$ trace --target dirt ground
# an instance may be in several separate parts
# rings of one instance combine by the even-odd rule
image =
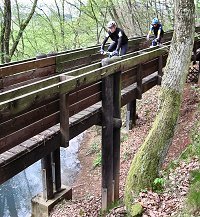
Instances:
[[[99,157],[101,142],[101,136],[100,135],[101,129],[97,127],[93,127],[87,131],[83,142],[81,145],[79,153],[79,158],[81,165],[81,170],[73,186],[73,199],[70,203],[65,201],[55,207],[51,215],[52,217],[61,216],[99,216],[99,212],[101,205],[101,168],[99,165]],[[137,110],[139,118],[138,119],[135,127],[127,133],[124,124],[121,131],[121,154],[120,177],[120,198],[123,200],[124,187],[127,173],[132,159],[138,148],[142,143],[150,128],[156,114],[158,96],[160,87],[156,86],[144,94],[142,99],[137,101]],[[168,153],[164,167],[170,162],[178,157],[180,154],[187,146],[190,142],[190,134],[196,120],[200,118],[197,114],[198,104],[200,101],[200,96],[196,90],[195,85],[190,83],[185,85],[184,95],[179,119],[176,132],[171,146]],[[109,214],[106,216],[124,216],[124,207],[117,207],[113,214]],[[123,108],[121,113],[125,114],[125,108]],[[123,115],[123,120],[125,120],[125,115]],[[165,216],[172,216],[170,215],[162,215]],[[145,216],[151,216],[150,214]]]

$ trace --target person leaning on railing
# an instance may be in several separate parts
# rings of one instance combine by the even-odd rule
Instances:
[[[111,38],[113,42],[112,42],[108,48],[108,52],[112,52],[112,56],[125,55],[127,51],[128,47],[128,38],[123,30],[117,27],[117,25],[115,21],[111,21],[107,24],[107,28],[108,30],[106,35],[101,46],[100,52],[103,54],[104,52],[104,47],[108,39]]]

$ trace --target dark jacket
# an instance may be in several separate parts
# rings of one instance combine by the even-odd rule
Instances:
[[[161,30],[160,37],[163,37],[164,32],[161,24],[156,25],[158,26],[153,26],[151,27],[151,31],[155,32],[154,33],[154,36],[157,37],[159,28]]]
[[[117,43],[117,47],[116,50],[118,50],[118,52],[122,44],[123,45],[128,43],[128,38],[123,30],[117,27],[116,28],[115,32],[111,33],[110,31],[108,32],[107,33],[102,44],[101,48],[104,49],[104,47],[108,39],[110,38],[115,42]]]

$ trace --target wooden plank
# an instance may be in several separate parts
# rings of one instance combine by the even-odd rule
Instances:
[[[70,96],[69,101],[70,105],[77,103],[77,102],[82,100],[88,97],[89,96],[93,95],[99,92],[101,92],[101,82],[98,82],[90,85],[77,90],[76,92],[76,90],[70,93]]]
[[[38,121],[30,125],[23,129],[16,131],[10,135],[7,136],[0,139],[0,153],[2,153],[19,144],[33,136],[36,135],[44,130],[49,128],[52,126],[53,126],[59,122],[59,112],[56,113],[39,121]]]
[[[94,111],[96,112],[90,113],[90,115],[86,116],[83,117],[83,119],[79,119],[74,122],[70,124],[70,139],[74,138],[75,137],[81,133],[88,129],[92,126],[95,125],[99,125],[101,122],[101,108],[99,108]]]
[[[0,134],[1,137],[0,142],[0,154],[4,151],[8,150],[14,146],[12,145],[17,145],[26,140],[51,127],[59,123],[59,118],[58,101],[56,101],[49,105],[50,107],[46,106],[42,108],[43,112],[39,107],[36,111],[32,111],[30,112],[25,114],[1,124],[0,127],[2,130]],[[78,113],[79,112],[101,100],[101,93],[97,93],[69,107],[69,116],[71,116]],[[50,113],[50,111],[56,111],[58,112],[52,113],[48,116],[44,116],[42,115],[46,115],[45,112]],[[66,120],[65,124],[67,125],[67,121],[65,118],[62,120]],[[29,119],[28,119],[30,115],[34,115]],[[39,112],[41,112],[41,117]],[[65,132],[66,128],[64,131]]]
[[[122,73],[122,88],[124,88],[130,85],[131,85],[131,84],[136,82],[136,80],[137,76],[136,78],[137,72],[137,67],[135,67]]]
[[[24,71],[32,70],[33,69],[45,67],[51,65],[55,65],[55,57],[49,57],[45,58],[36,60],[32,60],[24,62],[18,64],[3,66],[0,69],[0,77],[3,77],[18,73],[20,73]]]
[[[27,84],[21,87],[15,88],[11,90],[6,92],[0,93],[0,102],[2,102],[16,97],[16,93],[19,96],[29,92],[39,90],[37,89],[43,88],[59,83],[60,79],[60,75],[56,75],[45,79],[37,81],[33,83]],[[100,68],[100,63],[98,63],[86,67],[77,69],[77,70],[70,71],[70,73],[65,73],[65,75],[70,76],[77,76],[89,71],[92,70]]]
[[[54,76],[53,76],[50,78],[45,79],[43,84],[41,84],[41,82],[29,85],[28,86],[26,85],[19,89],[17,89],[18,94],[20,95],[20,91],[22,92],[21,94],[36,90],[37,90],[39,86],[40,88],[45,87],[49,85],[57,83],[59,79],[58,80],[59,76],[60,75]],[[88,70],[93,70],[97,68],[100,68],[100,63],[98,63],[90,66],[75,70],[70,71],[72,72],[67,73],[67,75],[74,76],[80,75],[82,73],[90,71]],[[11,93],[16,90],[15,89],[11,92],[5,93],[0,95],[0,101],[4,101],[9,99],[12,98]],[[132,53],[123,57],[125,59],[135,56],[139,54],[139,52],[134,52],[136,53]],[[145,50],[149,50],[149,47],[148,49]],[[16,95],[12,96],[15,97],[15,96]],[[141,50],[140,53],[142,52]],[[40,70],[39,68],[38,70]]]
[[[68,147],[69,145],[69,94],[68,94],[62,93],[64,94],[60,94],[60,123],[61,141],[61,146],[64,147]],[[63,75],[60,77],[61,81],[63,81],[67,79],[65,75]]]
[[[43,192],[43,199],[47,201],[48,200],[53,198],[54,197],[53,192],[53,184],[52,167],[52,163],[51,154],[48,154],[50,155],[46,155],[44,158],[43,157],[41,161],[42,173],[43,190],[42,194]]]
[[[55,65],[50,65],[52,66],[49,66],[37,69],[27,71],[23,73],[16,74],[11,76],[4,77],[3,80],[3,88],[5,89],[6,87],[10,89],[12,89],[8,86],[13,86],[14,89],[16,87],[15,84],[22,85],[20,86],[25,85],[29,83],[34,82],[38,80],[47,76],[55,74]],[[18,84],[19,83],[21,84]]]
[[[88,97],[89,94],[93,92],[94,93],[97,91],[101,90],[101,83],[96,83],[98,84],[93,84],[90,86],[85,87],[81,88],[78,88],[71,92],[70,95],[69,100],[70,104],[72,104],[83,99]],[[37,103],[33,103],[32,106],[31,105],[29,109],[24,110],[24,113],[29,111],[32,112],[29,110],[38,110],[38,114],[40,112],[42,113],[42,111],[46,109],[46,115],[44,113],[43,116],[43,117],[47,116],[56,111],[51,112],[50,109],[51,107],[55,106],[55,108],[58,108],[58,104],[59,102],[55,102],[55,104],[53,105],[47,105],[50,103],[54,104],[53,103],[54,99],[56,101],[56,98],[58,98],[58,95],[56,95],[52,97],[47,99],[44,99],[40,102],[36,104]],[[2,112],[1,114],[0,112],[0,118],[2,122],[4,122],[10,119],[14,116],[14,117],[17,115],[12,115],[6,112],[7,113]],[[34,114],[30,114],[30,117],[33,117],[32,119],[36,121],[37,121],[37,113],[36,115],[36,119],[34,119]],[[40,114],[41,117],[42,115],[42,114]],[[58,111],[58,110],[59,109],[55,110]],[[20,113],[17,114],[20,115]],[[41,108],[41,111],[40,110]],[[11,125],[12,127],[12,124]]]
[[[96,103],[100,101],[101,99],[101,92],[98,92],[98,93],[91,95],[91,96],[84,99],[70,106],[70,116],[71,116],[78,113],[79,112],[88,107],[91,106]]]
[[[143,78],[149,75],[158,70],[158,58],[156,58],[152,60],[144,63],[142,65],[142,78]]]
[[[59,192],[61,189],[61,169],[60,154],[60,148],[56,149],[53,153],[52,151],[52,162],[53,178],[54,188],[55,192]]]
[[[113,187],[114,193],[113,191],[114,197],[114,202],[118,201],[119,199],[119,186],[120,168],[120,145],[121,141],[120,136],[120,127],[118,128],[114,127],[113,130],[113,179],[114,189]],[[114,74],[114,82],[113,101],[113,117],[121,121],[121,72],[117,72],[119,73]]]
[[[158,61],[158,85],[161,85],[161,82],[163,74],[163,60],[162,56],[163,55],[159,56]]]
[[[135,99],[127,104],[126,119],[126,128],[128,131],[132,129],[133,129],[133,127],[136,123],[136,99]]]
[[[110,206],[113,201],[113,148],[113,76],[111,75],[109,76],[108,76],[102,80],[102,209],[105,210]]]
[[[42,119],[49,116],[50,115],[59,111],[59,100],[57,100],[50,103],[49,103],[36,109],[32,110],[31,111],[24,114],[20,115],[5,122],[0,123],[0,138],[4,137],[7,135],[14,133],[14,132],[24,128],[29,125]]]
[[[45,139],[45,142],[40,142],[40,145],[36,145],[38,146],[32,144],[33,148],[29,148],[31,149],[24,155],[19,158],[19,157],[16,158],[11,161],[9,162],[11,163],[5,164],[2,168],[2,164],[1,163],[0,170],[0,174],[2,174],[2,176],[0,176],[0,184],[1,184],[10,178],[26,168],[43,157],[44,156],[57,148],[58,148],[60,139],[60,134],[54,134],[56,135],[50,137],[50,139]],[[82,132],[95,124],[99,123],[100,121],[100,107],[96,112],[92,114],[89,119],[86,118],[85,120],[81,121],[80,119],[78,123],[77,123],[79,127],[78,128],[76,124],[71,127],[70,128],[70,139],[74,138]],[[33,147],[36,146],[36,148]]]
[[[142,97],[142,76],[143,70],[142,72],[143,69],[142,64],[139,64],[137,70],[137,99],[141,99]]]
[[[158,50],[143,54],[139,55],[135,57],[126,59],[101,68],[96,70],[91,71],[82,75],[80,75],[73,79],[71,79],[67,81],[59,82],[59,84],[53,85],[47,86],[49,87],[41,88],[40,90],[31,92],[32,93],[25,94],[22,96],[17,97],[14,99],[9,100],[5,102],[0,103],[0,111],[4,111],[8,109],[10,110],[10,112],[15,114],[20,111],[26,109],[30,104],[35,103],[40,100],[47,95],[50,96],[51,94],[55,94],[59,92],[62,93],[66,93],[71,91],[77,87],[78,86],[84,85],[98,81],[107,76],[112,74],[121,69],[125,70],[136,65],[141,62],[145,62],[146,61],[154,58],[164,53],[165,53],[165,49],[163,48],[158,49]],[[17,94],[16,91],[15,94]]]

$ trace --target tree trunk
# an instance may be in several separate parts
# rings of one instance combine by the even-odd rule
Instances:
[[[125,204],[129,213],[132,215],[132,204],[134,203],[134,199],[142,189],[152,187],[152,183],[159,174],[159,171],[165,158],[173,137],[179,114],[182,95],[183,90],[186,79],[186,75],[188,71],[193,47],[194,37],[194,17],[195,13],[194,8],[194,0],[174,0],[175,8],[175,20],[174,33],[164,74],[159,97],[159,109],[156,118],[150,131],[147,137],[137,153],[136,154],[133,160],[127,177],[125,191]]]
[[[2,63],[9,62],[10,62],[16,50],[24,31],[31,19],[35,11],[36,5],[37,7],[37,1],[39,0],[34,0],[33,3],[33,5],[29,14],[28,15],[28,16],[24,21],[20,23],[20,19],[19,21],[20,25],[20,29],[15,39],[14,40],[12,46],[11,43],[11,37],[12,33],[11,28],[11,17],[12,19],[11,1],[9,0],[4,0],[4,8],[3,15],[2,20],[3,18],[3,23],[1,26],[0,46],[1,60]]]

